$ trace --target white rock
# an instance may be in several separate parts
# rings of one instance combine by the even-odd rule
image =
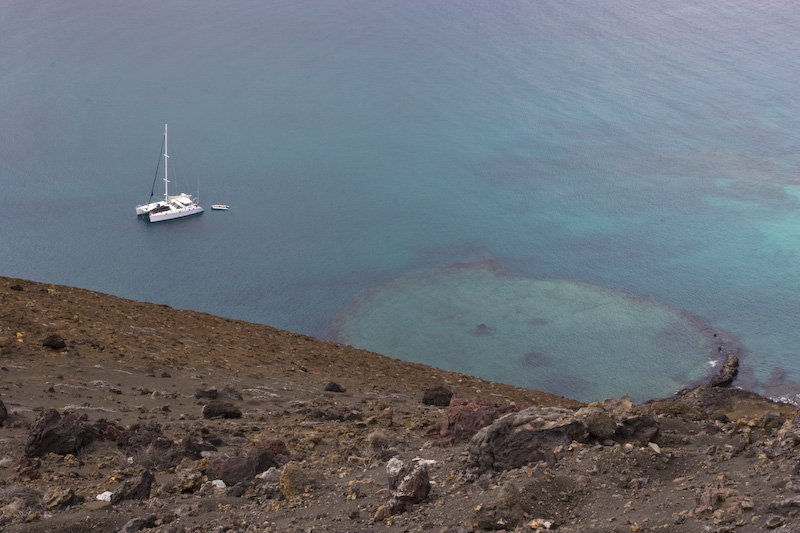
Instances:
[[[98,500],[107,502],[111,502],[112,495],[112,491],[106,491],[102,493],[97,495],[96,498]]]

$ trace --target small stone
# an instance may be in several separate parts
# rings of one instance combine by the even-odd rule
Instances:
[[[326,384],[326,385],[324,389],[325,391],[338,393],[342,393],[346,392],[346,389],[342,386],[337,383],[331,381]]]
[[[648,442],[648,447],[652,450],[657,454],[659,454],[661,453],[661,449],[656,443],[652,442]]]
[[[776,515],[771,515],[766,519],[765,526],[769,529],[775,529],[781,526],[785,523],[785,519],[783,517]]]
[[[43,496],[44,504],[48,510],[53,511],[67,506],[71,504],[75,495],[73,489],[69,488],[52,488]]]
[[[377,509],[374,515],[374,521],[383,521],[391,516],[391,512],[388,505],[382,503]]]
[[[119,531],[119,533],[131,533],[133,532],[151,528],[155,526],[157,519],[155,515],[152,515],[145,518],[135,518],[128,521]]]

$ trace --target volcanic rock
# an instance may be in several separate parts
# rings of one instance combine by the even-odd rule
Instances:
[[[283,468],[280,478],[279,484],[281,492],[288,500],[302,495],[315,485],[316,481],[312,475],[297,462],[289,462]]]
[[[625,417],[619,421],[619,425],[616,432],[617,440],[639,442],[645,444],[651,440],[658,434],[659,428],[659,424],[655,417],[646,413],[645,415],[636,415]]]
[[[219,418],[242,418],[242,412],[231,403],[217,400],[213,400],[205,405],[202,410],[203,417],[208,419]]]
[[[267,450],[255,449],[249,454],[245,455],[223,456],[217,456],[210,460],[208,465],[207,474],[211,479],[221,479],[227,486],[233,486],[241,482],[250,481],[255,475],[271,468],[279,466],[273,454]]]
[[[342,393],[346,392],[346,389],[342,386],[335,382],[331,381],[325,385],[324,390],[330,392]]]
[[[154,474],[149,469],[143,469],[135,479],[122,481],[124,482],[112,492],[111,501],[116,504],[124,500],[140,500],[149,499],[151,488],[155,480]]]
[[[42,346],[50,348],[54,350],[60,350],[66,347],[66,342],[64,338],[59,335],[54,333],[46,337],[42,342]]]
[[[733,382],[738,373],[739,364],[739,360],[737,356],[733,354],[729,354],[726,358],[725,362],[717,375],[709,381],[709,385],[716,387],[727,387]]]
[[[553,454],[554,448],[559,445],[568,444],[574,440],[585,441],[589,435],[587,429],[574,415],[571,410],[554,407],[546,408],[533,407],[504,416],[476,433],[469,442],[469,462],[481,470],[492,470],[501,471],[522,466],[529,463],[546,459]]]
[[[449,406],[452,397],[455,393],[444,387],[440,386],[429,389],[426,389],[423,394],[422,403],[426,405],[431,405],[443,407]]]
[[[495,405],[481,398],[474,398],[470,400],[454,396],[451,400],[448,409],[441,420],[429,430],[429,435],[438,437],[436,443],[440,445],[447,445],[467,440],[480,429],[488,425],[498,418],[510,412],[515,412],[520,410],[519,406],[513,402],[500,406]]]
[[[49,409],[41,415],[34,426],[30,431],[25,448],[25,455],[29,457],[42,456],[49,453],[64,455],[69,453],[76,454],[98,438],[99,434],[95,428],[71,414],[62,415],[54,409]]]
[[[389,486],[391,498],[388,503],[389,511],[393,514],[405,512],[410,504],[420,503],[426,500],[431,489],[428,470],[429,461],[416,459],[407,464],[396,458],[392,458],[387,465],[387,471],[389,478]]]
[[[204,399],[215,400],[218,396],[218,392],[216,388],[212,388],[208,389],[197,389],[194,394],[194,397],[198,399]]]
[[[135,518],[128,521],[119,531],[119,533],[131,533],[154,527],[156,524],[158,518],[154,515],[142,518]]]

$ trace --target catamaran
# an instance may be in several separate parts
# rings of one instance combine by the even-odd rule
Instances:
[[[167,143],[168,131],[167,124],[165,124],[163,147],[164,169],[164,178],[163,178],[165,189],[164,198],[165,199],[136,206],[136,212],[137,216],[146,217],[151,222],[165,221],[189,216],[202,213],[203,209],[199,204],[198,200],[194,199],[188,193],[182,193],[170,196],[168,190],[168,157]],[[154,190],[155,184],[158,174],[158,165],[151,190],[150,201],[154,196]],[[161,159],[161,155],[159,158],[159,166]]]

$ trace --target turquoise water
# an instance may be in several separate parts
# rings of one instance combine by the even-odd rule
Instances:
[[[707,3],[681,0],[667,6],[633,2],[272,2],[40,1],[7,0],[0,7],[0,274],[87,288],[262,323],[318,336],[328,336],[333,318],[362,292],[448,265],[491,260],[519,279],[572,281],[691,314],[739,339],[744,347],[742,383],[775,395],[794,396],[800,389],[800,151],[800,33],[800,11],[789,1]],[[148,199],[165,121],[170,125],[170,175],[186,193],[200,188],[201,204],[229,203],[231,210],[151,227],[135,218],[132,207]],[[648,370],[621,363],[618,382],[596,392],[599,397],[633,387]],[[493,345],[494,357],[511,357],[519,338]],[[445,334],[433,320],[413,326],[433,339]],[[594,379],[570,365],[576,383]],[[487,289],[481,280],[472,281],[476,294]],[[586,353],[586,362],[605,354]]]
[[[559,280],[536,280],[512,276],[487,261],[438,268],[423,274],[406,275],[364,292],[334,318],[330,334],[334,340],[355,341],[379,352],[394,354],[401,358],[534,389],[556,391],[567,397],[588,401],[604,397],[630,396],[634,401],[668,397],[677,390],[707,378],[724,355],[735,348],[722,332],[715,331],[697,317],[655,303],[576,282]]]

